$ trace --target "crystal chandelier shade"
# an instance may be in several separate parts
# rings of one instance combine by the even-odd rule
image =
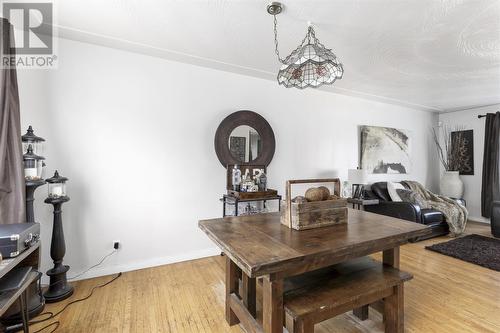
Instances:
[[[309,87],[315,88],[325,84],[332,84],[338,79],[342,79],[344,70],[342,65],[331,49],[328,49],[316,38],[314,29],[310,24],[307,33],[299,46],[288,56],[284,60],[280,56],[278,47],[277,30],[277,21],[276,16],[281,13],[283,9],[283,5],[278,2],[273,2],[268,5],[267,10],[269,14],[273,15],[274,21],[275,52],[279,60],[282,65],[278,73],[277,79],[279,84],[288,88],[293,87],[301,89]]]

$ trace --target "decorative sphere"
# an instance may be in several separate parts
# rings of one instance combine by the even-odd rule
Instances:
[[[291,202],[298,203],[303,203],[307,202],[307,199],[303,196],[297,196],[291,200],[293,201]]]
[[[307,201],[322,201],[323,199],[323,192],[321,189],[317,188],[310,188],[306,191],[305,195],[305,199],[306,197]]]
[[[331,194],[329,189],[328,188],[324,186],[321,186],[317,188],[322,192],[322,200],[328,200],[330,196],[330,194]]]
[[[340,199],[340,197],[336,195],[330,195],[328,200],[336,200]]]

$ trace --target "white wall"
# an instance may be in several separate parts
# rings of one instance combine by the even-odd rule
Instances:
[[[469,218],[470,220],[489,223],[489,220],[481,216],[481,196],[482,174],[482,168],[484,148],[485,118],[478,119],[477,115],[500,111],[500,104],[483,107],[441,114],[439,116],[439,121],[443,122],[443,125],[448,125],[452,127],[464,125],[464,129],[472,129],[474,142],[474,175],[464,175],[460,176],[464,184],[465,191],[464,196],[467,202],[467,206],[470,215]]]
[[[268,170],[269,185],[282,191],[286,179],[337,175],[346,179],[348,169],[358,165],[358,125],[388,126],[411,130],[413,142],[413,170],[411,175],[380,175],[372,179],[415,179],[435,189],[437,162],[428,130],[438,121],[435,114],[311,89],[301,90],[284,88],[273,82],[93,45],[60,39],[59,46],[59,69],[51,71],[19,71],[19,81],[23,128],[32,123],[36,134],[47,138],[46,155],[49,174],[57,167],[62,175],[69,177],[68,190],[71,201],[62,207],[67,249],[65,262],[72,266],[69,277],[95,263],[112,249],[112,240],[122,241],[122,249],[100,268],[85,276],[91,276],[167,263],[217,253],[212,242],[196,227],[199,219],[217,217],[222,213],[219,199],[225,188],[225,171],[215,155],[213,142],[215,130],[222,119],[234,111],[245,109],[256,111],[266,118],[274,129],[277,142],[275,156]],[[43,188],[36,192],[36,214],[42,225],[44,270],[50,267],[49,250],[52,214],[52,208],[42,202],[47,190]]]

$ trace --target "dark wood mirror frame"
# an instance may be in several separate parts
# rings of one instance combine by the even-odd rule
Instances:
[[[255,112],[247,110],[242,110],[233,113],[226,117],[220,124],[215,134],[215,149],[218,159],[225,168],[229,165],[235,164],[242,165],[263,165],[268,166],[273,158],[275,150],[275,138],[274,133],[269,123],[262,116]],[[246,125],[255,129],[259,134],[262,146],[262,150],[255,160],[244,162],[238,160],[232,155],[228,144],[230,135],[235,128],[242,125]]]

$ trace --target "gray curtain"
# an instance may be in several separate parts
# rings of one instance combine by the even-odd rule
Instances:
[[[0,224],[5,224],[25,222],[25,186],[22,153],[19,100],[16,69],[0,67]],[[13,32],[11,24],[5,18],[1,18],[1,41],[0,45],[2,56],[9,45],[13,45]]]
[[[485,134],[483,164],[482,181],[481,200],[481,215],[489,219],[491,216],[491,210],[492,202],[500,199],[500,184],[499,180],[500,174],[499,164],[500,152],[499,153],[500,145],[500,112],[494,113],[489,113],[486,115]]]

